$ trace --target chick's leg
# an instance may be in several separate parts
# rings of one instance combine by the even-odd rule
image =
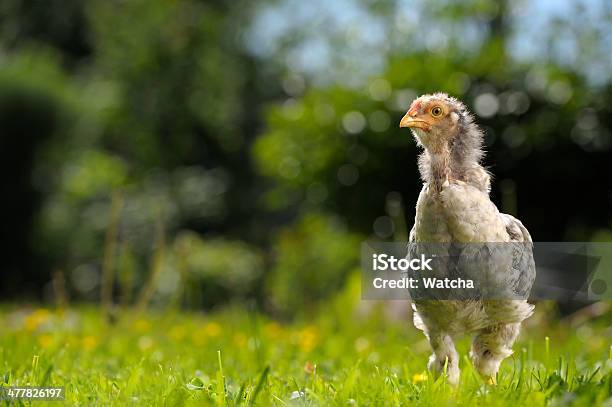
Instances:
[[[512,323],[510,324],[498,324],[481,330],[474,338],[470,353],[473,365],[482,376],[494,382],[501,363],[504,359],[512,354],[512,346],[519,333],[520,327],[520,323]]]
[[[432,348],[433,352],[429,360],[428,369],[436,375],[436,377],[445,372],[449,383],[453,384],[457,384],[459,380],[460,372],[458,364],[459,362],[459,357],[452,339],[448,334],[441,333],[429,334],[429,341]]]

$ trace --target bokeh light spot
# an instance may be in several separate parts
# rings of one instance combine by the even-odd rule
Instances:
[[[356,134],[361,132],[364,128],[366,124],[365,118],[363,114],[357,111],[352,111],[345,114],[342,120],[343,127],[345,131],[351,134]]]
[[[483,93],[476,97],[474,105],[476,113],[481,117],[485,118],[489,118],[495,115],[499,108],[499,103],[498,99],[494,94],[490,93]]]

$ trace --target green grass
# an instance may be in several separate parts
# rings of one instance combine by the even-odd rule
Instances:
[[[8,385],[51,385],[66,386],[66,405],[141,405],[145,406],[204,405],[351,405],[360,406],[433,405],[547,405],[610,405],[611,372],[609,319],[574,327],[562,322],[548,323],[549,311],[541,310],[526,328],[515,348],[515,354],[504,362],[496,386],[486,384],[474,371],[466,357],[461,360],[462,376],[460,386],[453,388],[442,379],[435,380],[424,371],[429,351],[424,338],[406,321],[385,319],[381,304],[336,302],[314,317],[303,317],[292,323],[281,324],[259,314],[251,314],[238,307],[208,314],[190,314],[175,312],[136,314],[123,311],[114,325],[105,323],[96,307],[79,307],[60,312],[52,309],[6,306],[0,309],[0,381]],[[464,356],[469,348],[469,337],[457,344]],[[59,405],[55,402],[36,402],[31,405]]]

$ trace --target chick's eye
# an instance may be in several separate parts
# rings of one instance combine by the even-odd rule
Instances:
[[[443,112],[442,108],[439,106],[434,106],[431,110],[431,114],[432,116],[437,117],[441,116]]]

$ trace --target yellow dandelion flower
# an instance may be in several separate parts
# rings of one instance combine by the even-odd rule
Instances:
[[[93,349],[97,346],[98,340],[95,336],[88,335],[83,338],[81,342],[82,347],[87,351],[89,351]]]
[[[264,327],[264,330],[267,336],[272,339],[276,339],[280,337],[282,334],[282,327],[276,322],[269,322],[271,323],[267,323]]]
[[[142,319],[138,319],[134,324],[134,327],[136,331],[141,332],[145,332],[149,330],[150,328],[150,323],[146,320]]]
[[[37,329],[44,323],[50,319],[51,315],[50,311],[47,309],[42,309],[42,308],[34,311],[27,316],[24,322],[25,329],[29,331],[33,331]]]
[[[413,383],[417,383],[421,382],[426,381],[428,377],[427,374],[423,373],[418,373],[413,375],[412,380]]]
[[[315,348],[318,343],[318,331],[316,327],[312,326],[308,326],[300,331],[298,337],[298,344],[301,350],[305,352],[310,352]]]
[[[214,322],[210,322],[206,324],[204,328],[206,335],[211,336],[209,337],[214,337],[218,336],[221,332],[221,326],[218,324]]]
[[[196,330],[192,333],[192,340],[196,346],[201,346],[205,344],[207,339],[207,335],[205,329],[201,328]]]
[[[170,329],[169,334],[169,336],[173,339],[178,341],[183,339],[186,335],[187,331],[185,327],[181,325],[177,325],[179,326],[174,326]]]
[[[235,345],[241,348],[247,345],[248,339],[246,335],[242,333],[236,333],[233,338]]]
[[[53,336],[49,334],[45,334],[38,337],[38,342],[42,348],[47,348],[51,347],[54,341],[53,338]]]

